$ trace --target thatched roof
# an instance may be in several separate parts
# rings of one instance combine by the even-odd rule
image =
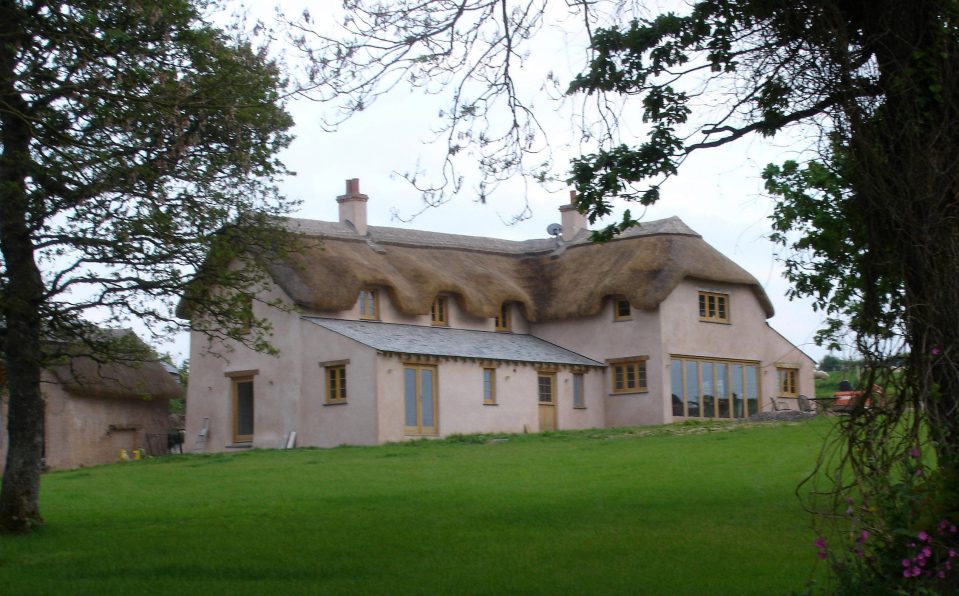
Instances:
[[[394,305],[405,314],[427,314],[437,293],[455,294],[459,304],[467,313],[487,318],[496,316],[503,301],[520,303],[530,321],[553,320],[594,315],[601,311],[605,298],[623,295],[636,308],[653,309],[685,278],[750,285],[769,317],[774,307],[755,278],[712,247],[676,217],[646,223],[605,244],[590,243],[583,233],[568,244],[555,239],[516,241],[370,226],[366,236],[360,236],[347,224],[289,219],[289,227],[304,239],[303,248],[285,262],[269,264],[271,276],[296,304],[309,310],[332,311],[351,309],[361,288],[372,286],[386,288]]]
[[[143,355],[149,352],[149,348],[128,330],[118,330],[118,333],[104,333],[111,335],[122,335],[133,336],[128,340],[136,343],[136,350],[128,357],[113,355],[114,360],[107,361],[104,357],[85,355],[77,348],[75,355],[65,358],[65,362],[48,368],[53,377],[71,394],[83,397],[151,399],[173,399],[182,396],[181,386],[160,361]]]

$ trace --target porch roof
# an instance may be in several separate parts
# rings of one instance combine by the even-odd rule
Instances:
[[[531,335],[376,322],[335,319],[318,317],[302,317],[307,321],[368,346],[382,353],[389,353],[531,363],[600,367],[606,365]]]

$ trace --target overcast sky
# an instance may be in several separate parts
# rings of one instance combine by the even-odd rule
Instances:
[[[295,216],[331,221],[338,219],[335,197],[343,193],[347,178],[359,178],[361,191],[369,196],[368,215],[370,225],[405,227],[452,233],[515,239],[546,237],[546,225],[559,221],[558,207],[569,200],[569,189],[559,186],[547,189],[517,179],[499,189],[486,204],[478,203],[468,177],[466,190],[448,204],[428,210],[408,223],[395,219],[394,214],[406,217],[421,210],[423,203],[417,191],[395,173],[417,169],[438,173],[443,146],[432,141],[441,99],[399,88],[333,132],[325,132],[320,124],[325,106],[304,100],[294,101],[288,106],[295,119],[295,140],[281,158],[298,175],[282,182],[281,189],[289,197],[303,202]],[[760,172],[766,163],[797,157],[796,145],[747,138],[724,148],[696,153],[684,164],[678,176],[666,183],[659,203],[647,209],[642,219],[651,220],[677,215],[714,247],[749,271],[761,283],[777,311],[769,324],[818,361],[825,352],[813,344],[813,337],[823,320],[807,301],[789,301],[785,296],[788,285],[782,276],[783,267],[776,257],[776,247],[767,239],[772,202],[763,192]],[[567,36],[543,42],[543,49],[530,56],[523,68],[514,74],[532,88],[539,85],[547,72],[570,73],[581,67],[581,55]],[[544,101],[537,112],[560,147],[571,126],[569,114]],[[178,361],[188,356],[188,342],[184,333],[160,349],[171,351]],[[326,9],[333,10],[341,3],[331,0],[311,2],[314,19],[323,20]],[[525,199],[529,202],[530,218],[510,226],[510,220],[524,209]],[[560,150],[555,154],[563,164],[578,153],[576,149]],[[617,203],[618,214],[628,205]]]

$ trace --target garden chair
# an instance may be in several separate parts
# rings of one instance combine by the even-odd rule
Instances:
[[[804,395],[799,395],[797,399],[798,405],[799,410],[804,413],[815,414],[815,409],[809,399]]]

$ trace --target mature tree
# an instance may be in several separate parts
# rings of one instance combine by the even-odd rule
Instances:
[[[280,104],[283,82],[277,67],[238,32],[228,33],[210,24],[203,15],[215,6],[202,0],[0,0],[0,315],[3,319],[2,346],[9,402],[6,437],[9,447],[0,495],[0,529],[20,533],[43,521],[38,506],[43,437],[43,401],[40,385],[41,368],[60,355],[55,346],[86,346],[86,352],[109,358],[115,346],[83,320],[85,312],[111,313],[118,323],[131,316],[161,328],[178,324],[171,314],[172,305],[190,281],[194,287],[250,288],[264,279],[254,266],[226,267],[240,250],[282,248],[281,238],[269,228],[270,217],[285,210],[271,180],[286,171],[273,155],[288,143],[291,120]],[[242,292],[191,292],[194,324],[263,347],[263,334],[240,335],[247,299]]]
[[[834,557],[841,576],[865,578],[850,590],[913,590],[921,580],[934,589],[956,589],[958,576],[944,564],[955,544],[959,509],[959,225],[959,67],[959,5],[953,0],[906,2],[899,0],[702,0],[678,14],[620,22],[593,31],[599,12],[623,8],[623,2],[568,2],[589,32],[592,53],[586,70],[570,84],[574,96],[596,98],[599,120],[585,120],[584,138],[596,140],[595,150],[573,162],[570,179],[580,192],[577,205],[592,221],[611,212],[614,199],[625,199],[647,205],[657,201],[663,180],[676,174],[690,153],[725,145],[752,134],[768,136],[799,127],[814,148],[806,162],[772,165],[764,172],[769,192],[777,198],[774,239],[792,251],[786,263],[795,296],[811,296],[830,318],[821,339],[834,342],[849,329],[866,362],[863,387],[867,398],[841,425],[842,441],[830,475],[833,510],[851,511],[846,524],[860,524],[849,549],[822,549],[822,557]],[[364,109],[373,95],[403,79],[423,86],[452,83],[452,109],[447,111],[450,154],[462,153],[465,145],[478,153],[486,173],[513,175],[529,152],[537,118],[515,94],[513,65],[523,60],[518,50],[549,12],[546,1],[468,0],[433,3],[400,0],[390,3],[349,1],[348,33],[341,41],[325,36],[312,49],[318,84],[358,100],[348,108]],[[506,135],[472,134],[470,125],[497,100],[505,101],[508,114]],[[616,124],[635,102],[650,130],[644,141],[617,142]],[[606,238],[637,222],[628,214],[598,235]],[[486,85],[489,95],[465,95],[468,83]],[[890,355],[906,362],[903,372],[891,372]],[[884,396],[872,386],[886,385]]]
[[[632,189],[631,185],[673,173],[689,152],[727,143],[752,132],[769,135],[794,122],[815,123],[823,132],[818,159],[803,165],[792,162],[766,169],[767,189],[780,199],[775,215],[776,240],[798,251],[787,264],[795,295],[811,295],[831,317],[823,339],[833,339],[847,325],[868,365],[864,389],[877,407],[862,408],[842,425],[847,448],[842,459],[854,476],[840,476],[839,486],[867,504],[854,518],[873,536],[869,551],[853,549],[868,576],[892,577],[910,587],[925,578],[936,588],[956,588],[956,575],[924,556],[904,578],[901,566],[917,536],[936,536],[946,551],[956,545],[954,525],[959,517],[959,293],[959,128],[959,115],[959,5],[949,0],[905,3],[896,1],[817,0],[808,2],[710,1],[697,3],[688,17],[669,15],[596,34],[593,46],[598,52],[588,71],[575,81],[572,89],[590,92],[596,89],[642,95],[645,114],[654,129],[647,141],[637,147],[617,146],[577,160],[573,170],[584,210],[601,213],[614,195],[649,202],[658,198],[656,183]],[[688,122],[691,97],[678,86],[695,71],[709,72],[705,85],[727,83],[728,107],[711,123],[686,134],[676,132]],[[932,471],[911,464],[908,454],[918,455],[925,444],[934,450]],[[907,365],[901,375],[890,374],[889,358],[904,352]],[[872,389],[874,384],[887,386],[885,396]]]

